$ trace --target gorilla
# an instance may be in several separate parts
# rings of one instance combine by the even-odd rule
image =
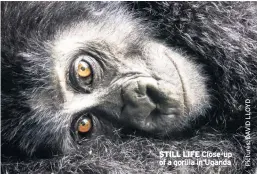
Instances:
[[[1,143],[2,157],[1,172],[6,173],[218,173],[252,173],[257,171],[257,111],[257,2],[1,2],[1,75],[2,79],[1,106]]]

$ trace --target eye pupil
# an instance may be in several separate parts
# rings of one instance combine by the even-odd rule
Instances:
[[[84,71],[85,71],[86,68],[85,67],[81,67],[81,70]]]

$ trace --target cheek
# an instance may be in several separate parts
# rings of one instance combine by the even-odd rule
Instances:
[[[168,82],[171,84],[176,85],[180,85],[181,83],[178,71],[177,71],[175,66],[171,60],[167,57],[165,56],[161,56],[164,54],[160,55],[158,56],[160,57],[153,57],[149,58],[148,69],[149,67],[151,75],[154,79],[159,80],[163,80]]]

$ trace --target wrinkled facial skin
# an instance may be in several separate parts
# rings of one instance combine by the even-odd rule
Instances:
[[[142,26],[138,20],[134,20],[132,15],[126,13],[125,9],[111,9],[108,5],[97,10],[93,7],[87,11],[89,17],[79,21],[70,23],[64,27],[54,30],[54,37],[42,40],[33,38],[40,46],[33,49],[30,47],[22,50],[18,50],[15,56],[27,63],[23,68],[25,78],[24,83],[31,82],[18,94],[27,99],[20,101],[21,106],[25,105],[29,112],[18,114],[22,110],[11,112],[13,118],[3,118],[3,138],[31,155],[41,147],[56,148],[62,152],[70,152],[76,145],[76,140],[83,138],[91,138],[95,135],[104,134],[109,131],[125,128],[133,130],[138,130],[152,135],[161,137],[170,135],[183,129],[189,121],[204,114],[209,105],[209,97],[206,88],[206,78],[201,71],[201,67],[197,65],[188,57],[151,38],[151,32]],[[82,117],[92,120],[92,130],[80,136],[77,129],[80,124],[76,121]],[[34,37],[38,34],[36,30],[29,33]],[[10,122],[17,122],[12,128],[8,126]],[[22,82],[16,82],[23,88]],[[83,69],[78,70],[83,64]],[[14,79],[11,83],[16,83]]]

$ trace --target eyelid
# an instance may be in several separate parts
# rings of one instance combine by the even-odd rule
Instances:
[[[96,61],[100,66],[101,70],[104,70],[105,71],[107,66],[106,65],[105,61],[102,61],[107,59],[107,56],[103,53],[97,50],[98,49],[91,49],[93,48],[89,49],[90,51],[81,50],[81,52],[85,55],[87,55]]]

